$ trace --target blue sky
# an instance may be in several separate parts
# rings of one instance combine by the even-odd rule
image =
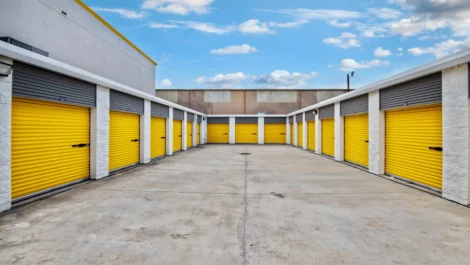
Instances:
[[[470,47],[470,4],[468,0],[377,0],[373,1],[343,0],[316,1],[310,0],[271,1],[251,0],[85,0],[85,2],[157,62],[156,75],[156,88],[211,88],[224,87],[247,88],[270,87],[299,88],[344,88],[346,72],[354,70],[356,76],[351,80],[354,89],[455,52]]]

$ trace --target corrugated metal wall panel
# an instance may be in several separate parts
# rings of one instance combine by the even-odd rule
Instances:
[[[265,117],[264,120],[264,124],[285,124],[286,122],[286,118],[282,117]]]
[[[301,109],[312,105],[316,103],[318,103],[317,98],[317,91],[299,91],[300,93],[300,100],[299,109]]]
[[[229,118],[227,117],[209,117],[207,121],[208,124],[229,124]]]
[[[347,92],[346,90],[333,90],[329,91],[327,90],[323,90],[321,91],[317,91],[316,94],[316,101],[315,103],[321,102],[339,95],[343,94]],[[312,105],[311,103],[310,105]]]
[[[192,122],[194,122],[194,114],[190,113],[187,113],[187,121]]]
[[[293,103],[297,102],[297,91],[257,91],[256,98],[257,96],[257,103]]]
[[[190,106],[190,91],[178,91],[178,104],[189,108]]]
[[[301,114],[297,114],[296,117],[296,121],[297,123],[302,122],[303,122],[303,113],[299,113]]]
[[[319,118],[321,119],[330,118],[334,117],[334,105],[332,104],[327,106],[319,108]]]
[[[176,109],[173,109],[173,119],[176,120],[184,120],[184,111]]]
[[[351,115],[349,114],[367,113],[368,111],[368,94],[367,94],[347,100],[341,102],[340,105],[340,115],[342,116]]]
[[[306,112],[305,113],[305,119],[306,121],[310,121],[315,120],[315,113],[311,110]]]
[[[161,117],[168,118],[169,116],[169,107],[158,103],[152,102],[151,105],[151,115],[157,117]]]
[[[167,100],[174,103],[178,103],[178,91],[174,91],[160,90],[156,90],[156,96],[163,99]]]
[[[413,106],[436,103],[442,102],[442,73],[438,73],[432,75],[394,86],[380,90],[380,109],[383,110],[407,106]]]
[[[34,99],[38,99],[55,102],[59,102],[92,107],[96,107],[96,85],[85,82],[62,75],[15,61],[13,67],[14,71],[13,78],[13,96],[30,98]]]
[[[202,116],[198,116],[197,121],[198,123],[202,123],[202,118],[203,120]]]
[[[132,113],[143,114],[144,112],[144,99],[140,98],[113,90],[111,90],[110,93],[110,110],[113,110],[127,112]]]
[[[204,103],[230,103],[231,101],[231,91],[204,91]]]
[[[235,119],[235,123],[238,124],[258,124],[258,118],[256,117],[238,117],[236,118]]]

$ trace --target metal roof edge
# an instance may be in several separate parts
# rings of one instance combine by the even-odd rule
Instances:
[[[229,114],[225,115],[208,115],[206,116],[210,118],[213,117],[281,117],[285,118],[287,116],[284,114],[268,114],[264,115],[260,114]]]

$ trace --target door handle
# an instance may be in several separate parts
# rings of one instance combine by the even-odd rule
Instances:
[[[252,133],[252,135],[257,135],[257,133]]]
[[[130,141],[132,142],[139,142],[139,139],[134,139],[132,140]]]
[[[161,139],[166,139],[166,137],[161,137]]]
[[[183,137],[180,135],[178,135],[178,137]]]
[[[429,150],[433,150],[441,152],[443,151],[443,148],[441,147],[429,147]]]
[[[87,147],[91,145],[89,144],[82,144],[84,143],[80,144],[72,145],[73,148],[78,148]]]
[[[223,133],[224,135],[228,135],[228,133]]]
[[[366,143],[369,143],[369,140],[365,140]]]
[[[285,135],[285,133],[280,133],[280,135]]]

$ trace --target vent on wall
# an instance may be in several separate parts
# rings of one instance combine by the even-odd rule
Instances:
[[[32,46],[17,40],[10,37],[0,37],[0,41],[3,41],[8,43],[19,47],[25,49],[42,55],[48,57],[49,55],[49,53],[47,52]]]

